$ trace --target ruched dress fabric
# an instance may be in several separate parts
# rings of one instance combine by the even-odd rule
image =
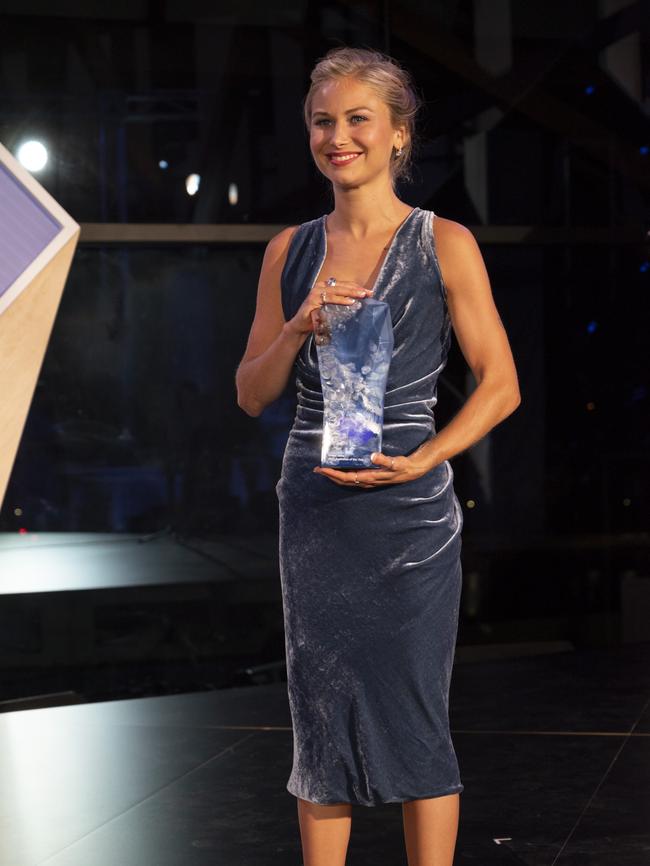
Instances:
[[[347,803],[367,806],[454,794],[463,790],[449,727],[449,693],[457,633],[462,578],[460,554],[463,518],[449,461],[444,461],[415,480],[369,488],[341,485],[312,471],[321,458],[323,401],[315,341],[310,333],[294,363],[297,404],[276,488],[279,506],[279,558],[284,619],[288,694],[293,729],[293,765],[286,787],[292,795],[317,804]],[[433,235],[434,212],[415,207],[397,228],[374,285],[374,297],[389,303],[395,342],[385,395],[382,452],[388,456],[407,455],[436,434],[434,413],[438,377],[445,366],[451,338],[451,323]],[[292,238],[282,275],[282,303],[286,321],[293,317],[321,271],[328,248],[324,216],[299,225]]]

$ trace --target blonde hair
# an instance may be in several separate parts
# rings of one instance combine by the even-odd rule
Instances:
[[[316,90],[333,79],[352,77],[373,88],[377,95],[388,107],[393,128],[406,125],[407,139],[402,146],[402,154],[393,153],[390,164],[391,180],[394,188],[397,178],[412,180],[411,169],[413,149],[415,138],[415,117],[423,103],[417,92],[410,73],[404,69],[391,57],[376,50],[363,48],[337,47],[330,50],[318,60],[310,75],[311,85],[303,101],[304,121],[310,131],[312,102]]]

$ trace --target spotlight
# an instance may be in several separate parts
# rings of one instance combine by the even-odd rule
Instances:
[[[160,169],[164,170],[168,168],[168,164],[167,160],[161,159],[158,164]]]
[[[230,183],[228,190],[228,196],[229,204],[233,206],[238,203],[238,188],[236,183]]]
[[[201,179],[199,174],[194,173],[189,175],[186,179],[186,190],[188,195],[192,196],[196,194],[199,188]]]
[[[22,144],[19,148],[17,153],[17,157],[20,163],[30,172],[39,172],[44,168],[48,160],[48,151],[41,141],[31,140]]]

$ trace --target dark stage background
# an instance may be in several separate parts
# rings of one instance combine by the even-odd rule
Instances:
[[[469,226],[479,241],[518,368],[523,403],[505,423],[452,462],[464,515],[464,577],[458,660],[647,641],[650,617],[649,514],[649,395],[650,267],[648,243],[649,126],[648,2],[394,2],[269,2],[0,0],[0,141],[14,153],[30,138],[46,144],[49,162],[35,176],[83,228],[0,517],[4,543],[13,549],[28,536],[58,544],[84,534],[178,545],[203,563],[194,585],[210,587],[204,596],[103,595],[89,602],[90,641],[102,639],[103,654],[50,651],[40,611],[48,596],[20,590],[20,564],[0,576],[13,584],[0,599],[0,676],[7,709],[32,696],[69,692],[87,700],[208,688],[282,678],[283,642],[276,545],[277,503],[274,487],[295,404],[293,386],[257,419],[237,407],[234,378],[252,319],[264,243],[283,226],[314,218],[333,207],[326,183],[312,164],[301,106],[313,62],[336,44],[384,49],[410,69],[425,100],[413,181],[397,190],[403,200]],[[475,385],[456,342],[439,386],[438,429],[454,416]],[[183,583],[185,566],[159,556],[160,581]],[[58,631],[74,632],[77,615],[66,612]]]

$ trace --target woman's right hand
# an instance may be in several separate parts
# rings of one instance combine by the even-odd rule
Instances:
[[[287,324],[298,334],[307,334],[315,330],[317,323],[317,317],[313,315],[314,311],[318,311],[323,304],[321,293],[326,292],[326,303],[336,303],[349,305],[362,298],[372,295],[374,289],[366,289],[353,281],[337,280],[335,287],[328,285],[325,279],[314,284],[295,315]]]

